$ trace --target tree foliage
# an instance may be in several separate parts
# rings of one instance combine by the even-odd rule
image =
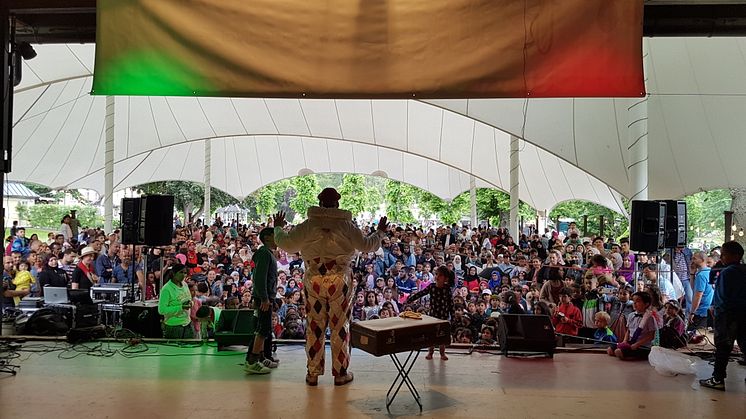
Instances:
[[[252,195],[255,204],[256,212],[263,218],[272,214],[283,208],[283,205],[290,188],[290,182],[287,180],[281,180],[261,188]],[[243,203],[247,203],[246,199]]]
[[[560,218],[570,218],[577,222],[578,227],[585,236],[594,236],[600,234],[600,217],[604,216],[604,236],[611,237],[616,240],[629,235],[629,220],[624,216],[600,205],[591,202],[574,200],[575,201],[566,201],[559,204],[550,212],[549,217],[553,220]],[[587,225],[588,225],[587,231],[583,232],[583,226],[584,214],[588,217]]]
[[[318,204],[318,194],[322,191],[316,176],[312,174],[303,176],[295,177],[290,180],[290,185],[294,191],[294,194],[290,201],[290,206],[296,213],[304,217],[310,207]]]
[[[160,181],[141,185],[134,188],[143,194],[158,194],[173,195],[176,208],[182,210],[185,216],[191,213],[195,219],[201,215],[204,209],[204,187],[201,183],[186,181]],[[210,188],[210,192],[211,207],[210,212],[213,213],[219,208],[232,204],[238,203],[237,199],[219,189],[214,188]]]
[[[339,187],[338,191],[341,195],[340,208],[350,211],[354,217],[367,210],[369,206],[366,180],[364,176],[355,174],[345,174]]]
[[[404,183],[392,180],[388,180],[386,184],[385,191],[386,210],[388,218],[392,221],[402,223],[413,223],[416,219],[412,213],[412,208],[415,201],[416,192],[414,187]]]
[[[86,227],[103,227],[104,221],[103,216],[98,214],[96,207],[90,206],[66,206],[54,204],[41,204],[19,207],[19,215],[24,214],[20,218],[27,219],[32,227],[56,229],[59,228],[62,218],[72,210],[76,210],[76,217],[80,222],[81,226]]]
[[[509,194],[496,189],[486,188],[479,188],[476,192],[477,213],[479,218],[489,220],[491,225],[497,225],[506,226],[509,224],[510,198]],[[536,210],[524,202],[520,200],[518,212],[519,218],[523,217],[528,220],[533,219],[536,215]]]
[[[470,212],[470,200],[468,191],[459,195],[449,202],[438,197],[433,194],[423,190],[418,190],[417,202],[423,214],[430,215],[436,215],[443,223],[448,225],[459,222],[466,215]]]
[[[699,238],[713,240],[718,244],[723,240],[725,226],[724,211],[731,209],[731,204],[732,198],[729,190],[713,190],[694,194],[685,198],[687,205],[687,219],[688,225],[692,227],[688,232],[688,239],[690,242]]]

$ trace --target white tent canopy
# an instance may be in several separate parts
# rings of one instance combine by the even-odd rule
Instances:
[[[308,173],[356,173],[381,175],[415,185],[448,200],[469,188],[469,176],[477,177],[477,186],[509,190],[509,135],[500,129],[428,103],[402,100],[323,100],[166,97],[116,97],[115,118],[115,153],[114,180],[115,190],[157,180],[203,180],[204,140],[212,141],[211,185],[239,198],[277,180]],[[94,50],[93,45],[37,45],[38,58],[24,63],[24,80],[16,89],[14,112],[14,163],[11,179],[37,183],[56,188],[88,188],[103,192],[105,97],[89,96]],[[521,142],[521,199],[538,209],[548,209],[565,200],[580,199],[595,202],[623,213],[620,196],[615,190],[573,164],[527,142]]]

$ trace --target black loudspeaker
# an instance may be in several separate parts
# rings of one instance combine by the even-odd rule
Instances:
[[[256,324],[256,319],[254,315],[254,310],[242,309],[238,310],[230,309],[224,309],[221,314],[217,324],[214,337],[219,350],[231,345],[245,345],[250,346],[253,341]]]
[[[141,198],[140,208],[139,237],[144,245],[153,246],[158,246],[171,244],[173,217],[174,199],[173,195],[148,195]]]
[[[631,206],[630,241],[630,249],[642,252],[655,252],[664,247],[666,213],[667,203],[658,201],[648,201],[634,200]]]
[[[542,353],[552,358],[556,347],[556,342],[554,328],[551,323],[549,316],[539,315],[501,314],[498,318],[498,342],[503,355],[507,356],[518,353]]]
[[[123,327],[146,338],[162,338],[163,334],[161,326],[161,317],[158,312],[158,307],[157,302],[139,302],[137,303],[127,304],[123,305],[122,315]]]
[[[663,201],[666,205],[665,229],[664,248],[673,248],[681,246],[686,246],[687,238],[687,228],[686,201],[667,200]]]
[[[123,198],[121,202],[120,220],[122,235],[122,244],[130,245],[133,244],[141,244],[138,237],[139,232],[140,210],[141,198]]]

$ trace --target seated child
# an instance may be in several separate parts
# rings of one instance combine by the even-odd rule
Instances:
[[[664,324],[659,333],[660,345],[662,348],[677,349],[686,345],[685,324],[680,314],[681,310],[680,306],[677,300],[669,300],[664,304],[665,312],[663,319]]]
[[[578,336],[578,330],[581,325],[583,320],[581,311],[574,305],[571,302],[573,291],[569,288],[563,288],[560,292],[560,303],[555,309],[551,318],[552,323],[557,333],[574,336]]]
[[[475,343],[482,345],[494,345],[496,344],[494,328],[490,326],[484,325],[486,326],[482,327],[480,339]]]
[[[455,341],[457,343],[467,344],[471,344],[473,343],[471,330],[468,328],[461,328],[456,332]]]
[[[25,261],[21,261],[18,265],[18,271],[12,281],[13,285],[15,285],[15,290],[18,291],[31,290],[31,285],[36,282],[34,278],[29,271],[29,264]],[[15,306],[19,305],[22,297],[13,297]]]
[[[610,318],[609,314],[603,311],[601,311],[596,313],[594,317],[596,330],[594,336],[595,343],[617,343],[617,339],[613,332],[608,326],[610,322]]]
[[[642,291],[633,294],[632,298],[633,306],[635,311],[628,316],[627,321],[628,328],[621,343],[612,345],[606,352],[611,356],[615,356],[620,359],[647,359],[650,352],[650,346],[655,337],[656,332],[658,328],[660,317],[657,311],[651,308],[652,298],[648,292]]]

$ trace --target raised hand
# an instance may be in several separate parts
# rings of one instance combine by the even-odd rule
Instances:
[[[383,217],[381,217],[379,221],[378,228],[379,231],[386,232],[388,228],[388,224],[387,217],[385,216]]]
[[[276,227],[283,227],[287,224],[285,218],[286,214],[282,211],[280,211],[273,216],[273,225]]]

